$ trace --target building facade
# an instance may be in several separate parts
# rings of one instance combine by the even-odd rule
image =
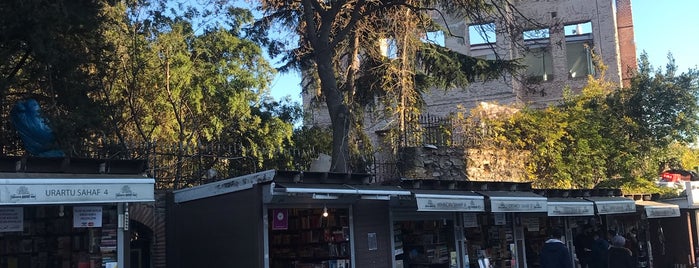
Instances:
[[[466,55],[487,59],[520,59],[527,68],[517,73],[505,75],[496,80],[475,82],[465,88],[448,90],[434,89],[423,96],[426,104],[424,112],[433,115],[444,116],[457,112],[459,107],[474,108],[483,103],[494,103],[505,105],[542,107],[562,101],[564,89],[569,87],[574,92],[584,87],[588,75],[599,75],[593,59],[594,54],[606,67],[605,79],[620,85],[629,78],[629,70],[636,68],[636,51],[634,41],[631,0],[524,0],[514,2],[511,21],[485,18],[480,21],[470,21],[466,18],[452,18],[440,19],[454,36],[443,34],[444,40],[438,41],[448,48]],[[324,106],[316,107],[311,105],[311,95],[303,95],[303,102],[306,113],[305,124],[310,125],[330,125],[329,117]],[[373,124],[377,129],[382,124]]]

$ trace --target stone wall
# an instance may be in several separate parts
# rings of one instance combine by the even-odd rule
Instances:
[[[481,149],[477,148],[465,149],[458,147],[439,147],[435,148],[423,147],[408,147],[400,150],[398,169],[403,178],[414,179],[455,180],[484,181],[499,181],[522,182],[526,181],[526,161],[528,157],[528,152],[515,152],[498,149]]]
[[[455,147],[408,147],[400,149],[399,158],[398,169],[402,177],[412,179],[460,180],[466,180],[466,174],[464,153],[463,149]]]

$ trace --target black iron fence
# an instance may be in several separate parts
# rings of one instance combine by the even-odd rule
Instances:
[[[156,179],[156,188],[161,189],[178,189],[269,169],[292,170],[307,170],[320,152],[314,149],[304,150],[293,148],[273,148],[271,152],[259,152],[254,155],[239,145],[215,143],[205,144],[184,143],[180,144],[150,142],[132,143],[105,142],[96,138],[96,141],[73,145],[67,155],[76,158],[111,159],[139,159],[148,161],[147,175]],[[429,115],[422,115],[410,120],[404,131],[395,136],[398,140],[390,143],[397,147],[436,146],[465,146],[474,144],[474,133],[479,133],[479,128],[469,127],[462,122],[451,117],[441,117]],[[400,177],[397,167],[397,157],[394,148],[379,153],[363,155],[361,161],[362,167],[358,167],[352,172],[372,173],[375,181],[381,181]],[[3,131],[3,142],[0,146],[0,156],[20,156],[27,155],[17,138],[8,137],[8,131]],[[0,124],[4,130],[8,125]]]

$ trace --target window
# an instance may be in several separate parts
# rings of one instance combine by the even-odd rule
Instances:
[[[553,78],[552,73],[552,55],[550,49],[547,47],[536,47],[527,49],[524,55],[524,63],[527,67],[526,71],[526,75],[527,79],[531,82],[537,82],[548,81]]]
[[[545,28],[541,28],[543,29],[537,29],[526,31],[523,32],[523,40],[527,41],[536,40],[548,39],[549,37],[549,29]]]
[[[380,42],[379,47],[380,45],[381,55],[390,59],[394,59],[397,58],[398,54],[398,50],[396,40],[391,38],[381,38],[379,42]]]
[[[565,25],[564,30],[566,38],[566,53],[568,68],[568,74],[569,78],[574,79],[585,78],[589,75],[594,74],[594,68],[592,60],[592,53],[591,49],[592,41],[592,26],[590,22],[583,22],[580,23]]]
[[[495,23],[486,23],[484,24],[475,24],[469,25],[468,31],[469,35],[469,44],[471,45],[494,44],[496,41],[496,31]]]
[[[549,33],[549,29],[545,28],[535,29],[523,32],[523,39],[526,47],[524,54],[524,64],[527,66],[526,73],[527,80],[531,82],[539,82],[548,81],[553,78],[552,56],[550,48]]]
[[[423,42],[428,43],[435,44],[444,47],[445,45],[445,35],[443,31],[435,31],[431,32],[427,32],[425,37],[421,39]]]
[[[591,22],[587,21],[589,22],[584,22],[580,23],[565,25],[564,27],[564,31],[566,36],[583,35],[592,33],[592,27]]]

